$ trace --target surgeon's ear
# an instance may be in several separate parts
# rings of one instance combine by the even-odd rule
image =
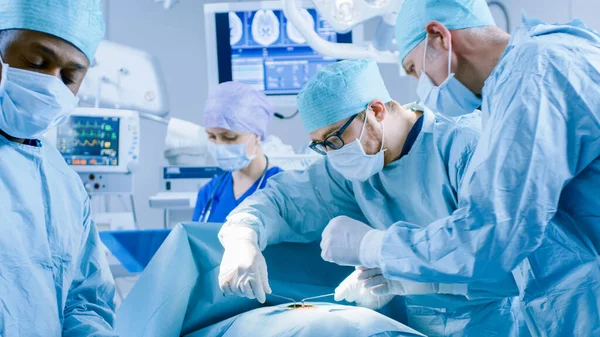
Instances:
[[[385,105],[381,100],[376,99],[372,101],[369,104],[370,109],[373,111],[374,115],[378,122],[382,121],[386,118],[387,114],[387,109]]]
[[[449,30],[441,23],[437,21],[430,21],[426,26],[426,31],[428,35],[433,41],[430,40],[429,44],[432,44],[435,48],[439,48],[440,46],[446,50],[450,48],[452,42],[451,39],[451,34]]]

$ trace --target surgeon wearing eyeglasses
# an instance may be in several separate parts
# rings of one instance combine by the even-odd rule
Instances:
[[[282,170],[270,163],[268,157],[262,152],[261,141],[265,139],[269,121],[274,113],[274,109],[265,95],[244,84],[237,82],[227,82],[219,84],[209,95],[204,110],[204,124],[209,140],[209,150],[220,168],[226,172],[212,180],[199,190],[192,221],[223,223],[230,212],[250,195],[260,189],[265,187],[268,179]]]
[[[324,227],[359,228],[363,235],[374,229],[384,230],[399,221],[409,221],[417,226],[423,226],[440,217],[449,215],[458,207],[457,191],[463,182],[463,175],[479,139],[481,118],[478,112],[455,119],[433,114],[430,110],[407,109],[391,99],[374,61],[355,60],[339,62],[325,67],[307,83],[298,96],[297,103],[305,127],[313,140],[312,149],[325,156],[302,172],[285,172],[271,179],[269,186],[248,198],[230,214],[219,235],[225,250],[220,269],[219,284],[224,293],[254,298],[263,303],[270,290],[267,267],[261,251],[267,246],[283,242],[309,242],[324,239],[322,256],[327,260],[332,259],[327,245],[347,247],[346,251],[360,248],[362,235],[332,236]],[[397,295],[405,296],[409,326],[429,336],[518,336],[519,311],[514,305],[518,292],[511,275],[507,273],[505,281],[489,284],[453,284],[421,283],[405,280],[390,280],[377,268],[358,268],[335,290],[335,301],[343,300],[374,309],[381,308]],[[353,261],[359,267],[362,261]]]

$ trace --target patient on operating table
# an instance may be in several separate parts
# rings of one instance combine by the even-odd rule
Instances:
[[[202,329],[184,337],[200,337],[217,336],[221,337],[258,336],[262,337],[271,336],[315,337],[322,336],[332,337],[401,336],[425,336],[385,316],[366,308],[327,303],[315,302],[303,304],[296,303],[260,308],[241,314]]]
[[[328,299],[323,294],[330,296],[334,289],[352,269],[324,262],[321,258],[318,244],[286,244],[270,246],[265,252],[265,258],[272,267],[269,274],[274,293],[268,296],[267,305],[260,307],[257,301],[234,296],[223,296],[217,284],[218,272],[223,250],[216,234],[222,225],[207,223],[180,224],[173,229],[117,312],[117,333],[122,336],[133,337],[158,337],[173,336],[196,337],[231,337],[235,336],[266,337],[311,337],[424,336],[400,323],[403,310],[401,302],[392,301],[387,308],[386,316],[366,308],[320,302]],[[298,267],[290,270],[290,264]]]

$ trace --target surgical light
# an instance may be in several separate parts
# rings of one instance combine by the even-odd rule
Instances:
[[[340,21],[347,23],[351,23],[355,17],[354,8],[354,2],[351,0],[336,0],[336,5],[335,18]]]
[[[389,1],[387,0],[364,0],[365,2],[366,3],[374,7],[382,7],[387,5]]]
[[[396,64],[398,60],[398,54],[391,42],[394,24],[389,24],[390,18],[394,19],[399,11],[404,0],[312,0],[317,11],[333,30],[339,33],[345,33],[350,31],[355,27],[375,17],[381,17],[386,24],[379,27],[376,32],[383,36],[373,40],[379,40],[369,45],[363,45],[336,43],[326,40],[316,32],[313,26],[306,23],[301,14],[301,9],[298,5],[296,0],[281,0],[286,16],[304,38],[311,48],[322,55],[338,59],[357,59],[366,58],[373,59],[380,63],[391,63]],[[387,41],[381,41],[384,37]]]

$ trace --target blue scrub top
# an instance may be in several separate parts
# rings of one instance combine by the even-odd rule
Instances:
[[[236,200],[234,194],[232,173],[228,172],[213,179],[199,190],[192,221],[199,221],[201,215],[204,208],[210,199],[215,189],[219,185],[214,197],[211,213],[207,222],[223,223],[230,212],[234,209],[249,196],[253,194],[256,190],[261,189],[265,187],[269,178],[283,171],[278,167],[272,167],[266,171],[264,180],[262,181],[261,186],[257,186],[261,179],[257,180],[240,198]]]

